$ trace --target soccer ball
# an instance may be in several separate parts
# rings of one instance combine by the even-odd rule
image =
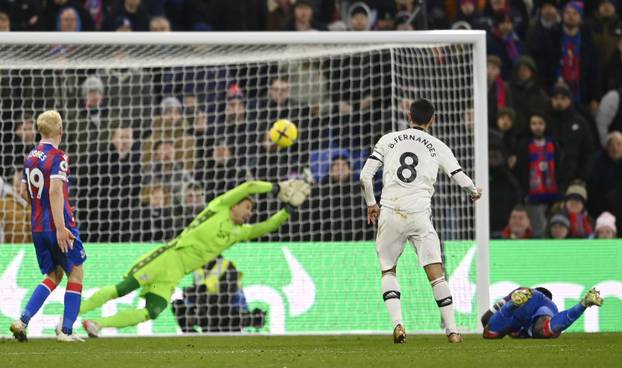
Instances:
[[[269,137],[271,141],[278,146],[282,148],[286,148],[292,146],[295,142],[298,137],[298,131],[296,125],[290,121],[286,119],[280,119],[275,121],[273,125],[269,131]]]

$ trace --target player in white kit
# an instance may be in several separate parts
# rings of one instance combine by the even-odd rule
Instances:
[[[456,328],[451,294],[443,272],[440,241],[431,220],[431,201],[439,168],[475,200],[481,198],[481,191],[464,172],[452,152],[443,142],[429,134],[426,130],[435,122],[434,107],[428,100],[420,99],[411,104],[408,119],[411,128],[386,134],[378,141],[360,174],[363,192],[368,208],[368,223],[374,224],[378,221],[376,247],[381,269],[381,285],[384,301],[395,327],[393,333],[394,343],[404,343],[406,335],[403,323],[400,298],[400,288],[396,275],[397,262],[404,249],[404,245],[407,240],[412,243],[417,254],[420,265],[424,268],[445,325],[449,342],[461,342],[462,338]],[[373,186],[373,178],[379,167],[383,167],[383,187],[380,204],[382,209],[376,203]]]

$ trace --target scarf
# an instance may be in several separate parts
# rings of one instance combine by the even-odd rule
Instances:
[[[582,40],[580,31],[574,36],[570,36],[565,33],[562,36],[562,56],[559,70],[558,71],[558,77],[561,77],[569,86],[573,96],[573,100],[576,104],[580,102],[580,81],[581,77],[580,73],[581,61],[581,46]]]
[[[514,234],[512,233],[510,228],[508,224],[503,230],[501,234],[503,239],[531,239],[533,235],[531,229],[527,229],[523,235],[523,236],[519,238]]]
[[[547,137],[544,145],[537,145],[532,137],[529,141],[528,145],[529,159],[529,200],[535,202],[549,202],[559,199],[559,193],[556,181],[555,154],[555,147],[551,139]]]
[[[503,108],[507,106],[507,98],[506,93],[505,84],[503,80],[499,74],[495,80],[495,85],[497,100],[497,108]]]
[[[587,238],[593,234],[593,230],[588,217],[587,212],[584,210],[580,213],[572,213],[565,211],[570,223],[569,234],[570,237],[583,238]]]
[[[512,31],[505,35],[502,34],[498,27],[494,27],[492,31],[495,37],[501,40],[504,44],[506,52],[507,57],[509,58],[513,65],[515,65],[520,55],[517,44],[518,38],[516,34]]]

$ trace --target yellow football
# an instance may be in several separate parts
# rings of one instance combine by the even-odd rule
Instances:
[[[275,144],[280,147],[285,148],[292,146],[295,142],[298,137],[298,131],[296,125],[290,121],[286,119],[280,119],[275,121],[271,128],[269,132],[269,137],[271,141]]]

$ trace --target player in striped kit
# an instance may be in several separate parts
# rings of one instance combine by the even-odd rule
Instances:
[[[69,169],[67,156],[59,147],[63,133],[63,126],[61,116],[57,111],[50,110],[41,114],[37,119],[36,126],[42,138],[38,145],[34,147],[26,158],[22,175],[22,193],[31,205],[31,216],[32,236],[40,271],[47,276],[34,290],[20,318],[10,326],[10,330],[19,342],[27,341],[27,326],[30,320],[37,312],[51,293],[61,281],[65,272],[69,276],[64,299],[64,312],[61,326],[57,331],[57,340],[63,342],[85,341],[73,333],[73,325],[80,309],[83,272],[82,265],[86,259],[84,248],[80,239],[77,226],[68,198],[68,181]]]
[[[411,128],[396,132],[389,133],[380,138],[361,172],[361,181],[364,197],[368,207],[368,223],[379,223],[376,241],[376,245],[381,271],[381,286],[385,303],[394,325],[394,343],[404,343],[406,336],[402,315],[400,298],[401,294],[396,272],[397,262],[404,249],[404,245],[407,240],[412,243],[418,256],[420,264],[425,270],[444,323],[449,342],[453,343],[462,341],[455,322],[452,297],[443,271],[439,238],[430,219],[431,211],[431,201],[439,168],[466,192],[474,202],[481,197],[481,191],[464,172],[452,152],[443,142],[429,134],[427,130],[435,121],[434,106],[424,98],[411,103],[408,119]],[[381,198],[382,211],[376,202],[372,181],[376,171],[383,166],[383,188]]]

